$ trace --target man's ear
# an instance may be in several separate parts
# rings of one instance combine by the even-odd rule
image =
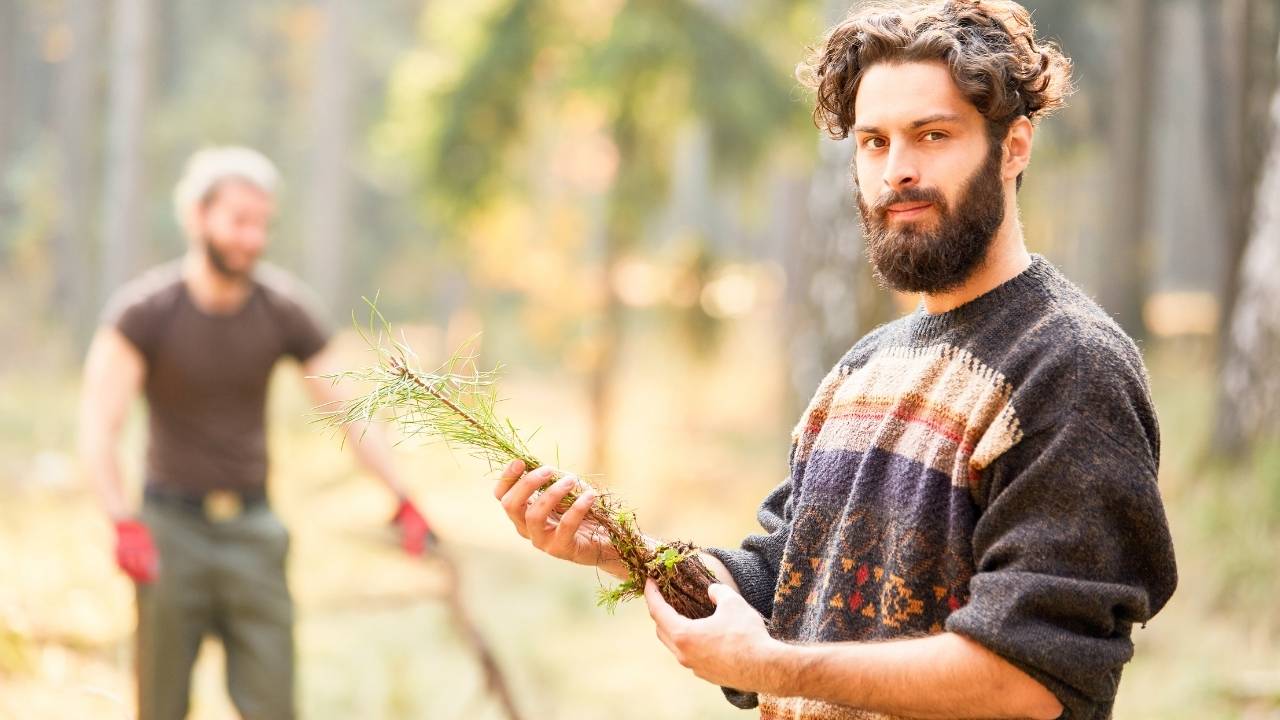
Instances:
[[[1010,125],[1003,141],[1003,152],[1001,176],[1006,181],[1014,179],[1021,175],[1029,164],[1033,143],[1035,129],[1029,119],[1024,116],[1019,116]]]

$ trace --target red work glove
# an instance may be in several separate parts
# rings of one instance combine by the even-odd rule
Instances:
[[[116,549],[116,560],[119,567],[137,583],[144,584],[153,582],[156,578],[158,570],[158,554],[148,528],[139,520],[122,520],[115,523],[117,540]]]
[[[400,529],[402,548],[411,555],[422,555],[425,551],[435,549],[439,543],[438,538],[430,526],[426,519],[409,499],[403,498],[391,521]]]

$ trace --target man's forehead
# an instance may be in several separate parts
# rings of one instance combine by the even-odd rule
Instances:
[[[911,62],[907,63],[878,63],[865,71],[855,98],[856,131],[865,132],[871,129],[909,128],[932,122],[949,122],[964,123],[980,121],[981,117],[971,102],[960,92],[945,65],[939,62]]]
[[[209,202],[224,203],[230,201],[238,205],[250,204],[267,208],[274,207],[274,197],[272,193],[245,179],[237,177],[230,177],[214,186],[207,200]]]

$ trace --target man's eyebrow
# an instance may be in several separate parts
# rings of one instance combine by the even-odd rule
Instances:
[[[962,119],[958,114],[948,113],[939,113],[916,120],[911,123],[911,128],[916,129],[923,126],[931,124],[949,122],[957,122]]]
[[[926,125],[949,122],[958,122],[962,119],[960,115],[952,113],[938,113],[913,121],[910,125],[911,129],[916,129]],[[878,134],[883,134],[883,131],[879,127],[866,125],[859,125],[854,127],[855,133]]]

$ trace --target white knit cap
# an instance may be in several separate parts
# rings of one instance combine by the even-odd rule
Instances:
[[[230,180],[245,182],[269,194],[274,194],[280,181],[280,176],[274,164],[260,152],[246,147],[226,146],[202,149],[193,154],[186,163],[183,173],[173,192],[174,207],[179,223],[185,223],[191,209],[209,198],[210,194],[223,182]]]

